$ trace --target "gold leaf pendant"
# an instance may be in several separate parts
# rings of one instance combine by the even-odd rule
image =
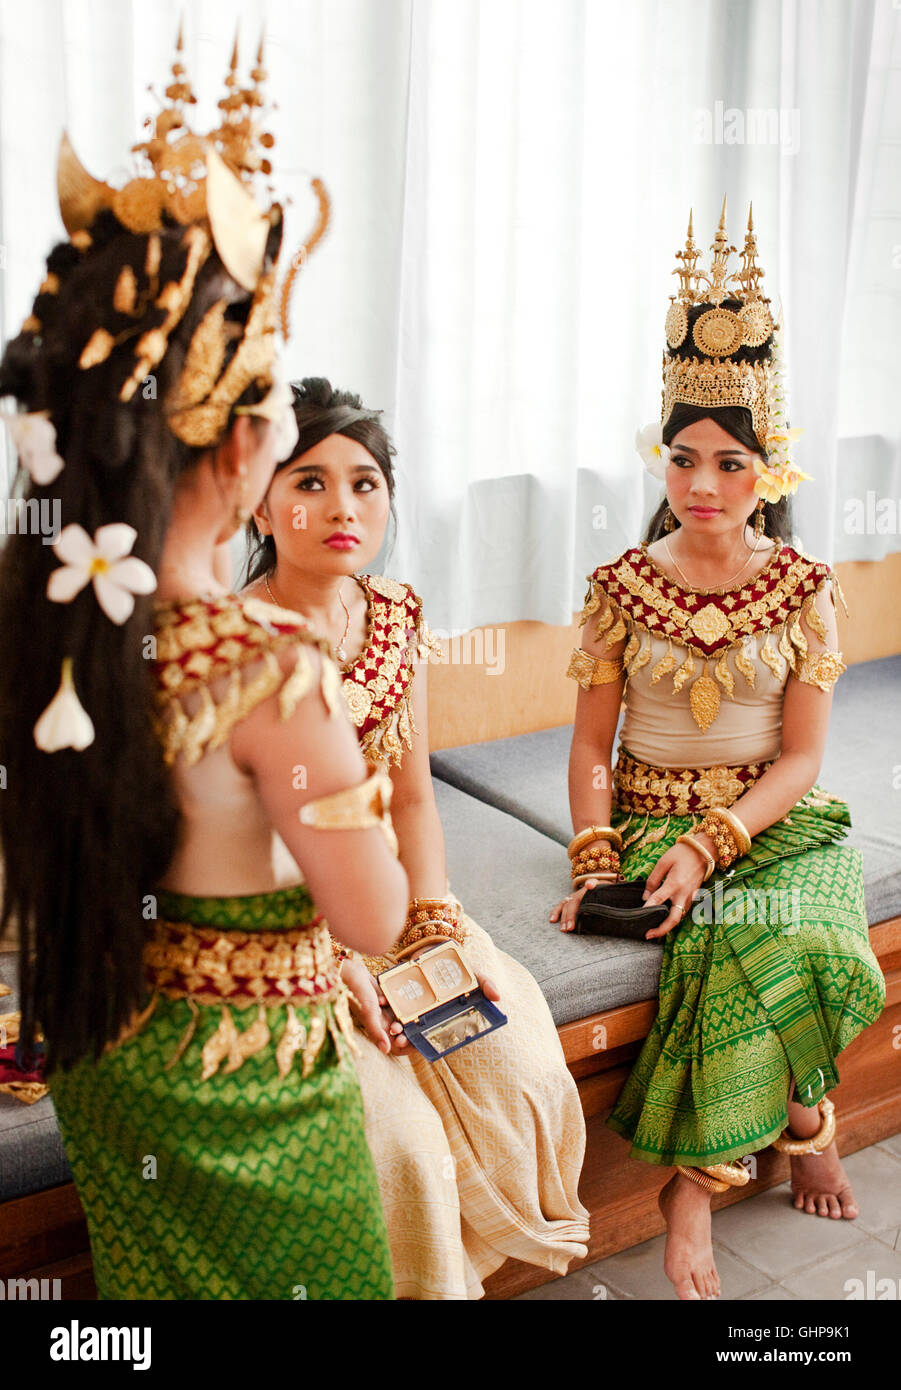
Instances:
[[[772,632],[768,632],[763,646],[759,653],[760,659],[770,669],[777,680],[781,680],[784,672],[783,664],[778,654],[771,646]]]
[[[621,611],[613,626],[608,633],[605,646],[605,649],[609,649],[624,638],[626,631],[626,625],[624,616]]]
[[[673,679],[673,692],[678,694],[682,687],[688,679],[693,673],[695,664],[691,654],[689,651],[683,663],[675,673]]]
[[[654,667],[651,674],[650,684],[655,685],[662,677],[670,672],[677,665],[677,659],[672,650],[672,643],[670,639],[668,651]]]
[[[734,656],[735,667],[743,674],[749,687],[754,689],[756,680],[756,671],[752,662],[748,655],[745,647],[741,647],[736,649]]]
[[[811,629],[825,642],[827,638],[827,631],[825,623],[815,604],[816,592],[808,598],[804,608],[803,615]]]
[[[628,669],[629,664],[639,649],[641,639],[638,633],[633,631],[630,637],[623,654],[623,661],[624,667]]]
[[[689,700],[692,716],[701,731],[705,731],[716,719],[720,704],[720,692],[716,681],[707,674],[707,662],[705,662],[703,674],[692,684],[689,694]]]
[[[291,1068],[295,1055],[304,1047],[307,1037],[307,1031],[302,1022],[298,1019],[293,1006],[289,1004],[286,1010],[286,1024],[276,1049],[276,1054],[279,1076],[283,1079],[287,1076]]]
[[[271,1039],[264,1006],[259,1003],[257,1017],[245,1031],[237,1036],[234,1049],[224,1070],[227,1074],[236,1071],[247,1058],[263,1050]]]
[[[308,1039],[303,1051],[302,1077],[306,1078],[309,1074],[327,1034],[327,1022],[320,1009],[314,1009],[311,1019]]]
[[[732,697],[734,689],[734,679],[726,661],[727,651],[725,648],[715,667],[715,674],[716,678],[723,687],[727,695]]]
[[[644,667],[650,659],[651,653],[651,643],[650,640],[640,649],[632,662],[631,666],[628,670],[628,676],[631,678],[638,671]]]
[[[233,1058],[236,1054],[236,1047],[238,1032],[228,1006],[224,1004],[220,1022],[216,1030],[202,1047],[202,1069],[201,1080],[205,1081],[215,1074],[223,1060],[227,1057]]]

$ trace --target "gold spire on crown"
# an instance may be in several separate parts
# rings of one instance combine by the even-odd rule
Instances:
[[[749,409],[756,438],[770,457],[767,465],[761,464],[758,491],[769,500],[794,489],[805,475],[792,466],[787,442],[800,432],[787,430],[778,330],[761,287],[764,272],[760,266],[751,204],[739,270],[730,273],[730,257],[737,251],[728,241],[725,196],[711,249],[712,255],[709,271],[698,267],[700,253],[693,236],[693,217],[690,213],[685,248],[676,252],[678,289],[670,298],[665,325],[667,348],[663,355],[662,425],[666,424],[677,402],[709,409],[734,405]],[[747,349],[757,350],[757,360],[747,360]]]
[[[239,79],[238,34],[234,41],[223,96],[219,101],[220,124],[206,136],[189,128],[185,109],[197,103],[183,62],[184,38],[180,24],[171,71],[158,114],[145,122],[148,137],[131,148],[140,165],[137,174],[119,190],[91,176],[80,162],[66,134],[62,136],[58,167],[58,190],[62,219],[74,245],[85,252],[91,245],[90,227],[100,212],[109,208],[125,229],[150,238],[145,268],[150,287],[139,297],[134,267],[127,267],[117,281],[111,308],[138,320],[152,307],[167,311],[162,325],[142,333],[137,322],[116,336],[106,326],[95,329],[81,353],[80,364],[85,371],[102,364],[120,341],[136,338],[134,368],[120,390],[120,400],[130,400],[145,377],[164,357],[170,336],[189,308],[197,277],[214,248],[232,280],[254,296],[244,329],[224,314],[234,295],[229,294],[205,315],[189,343],[182,376],[167,405],[170,429],[195,448],[217,443],[234,403],[253,381],[272,388],[277,326],[274,264],[281,238],[269,238],[282,221],[282,208],[274,200],[261,208],[254,195],[254,183],[273,172],[268,153],[275,139],[262,125],[265,97],[264,34],[260,38],[248,84]],[[184,226],[187,260],[180,279],[158,286],[159,233],[174,225]],[[319,219],[285,287],[325,232],[330,204],[321,180],[312,181],[319,204]],[[246,410],[267,415],[265,402]],[[228,346],[239,340],[226,365]]]
[[[196,134],[187,125],[185,107],[197,102],[182,61],[184,42],[180,25],[172,69],[172,80],[166,88],[159,113],[145,122],[149,137],[131,147],[142,169],[119,190],[93,177],[82,166],[66,134],[62,138],[58,167],[58,190],[62,220],[70,236],[87,231],[100,211],[109,207],[123,226],[137,234],[150,234],[173,222],[185,226],[208,219],[216,248],[228,271],[246,289],[253,290],[262,271],[269,230],[282,216],[277,203],[262,211],[252,197],[252,176],[270,163],[260,157],[258,146],[272,147],[272,136],[260,130],[248,112],[262,104],[260,85],[265,76],[259,52],[253,89],[241,90],[236,75],[237,39],[226,84],[230,90],[219,104],[225,115],[221,126],[206,136]]]
[[[707,292],[704,298],[716,305],[721,304],[723,299],[728,297],[727,276],[729,256],[735,252],[735,247],[729,244],[726,229],[726,197],[724,196],[718,228],[710,249],[713,253],[709,275],[701,272],[700,281],[707,286]]]

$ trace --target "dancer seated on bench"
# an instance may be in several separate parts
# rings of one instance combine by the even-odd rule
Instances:
[[[570,762],[573,892],[550,916],[571,931],[582,895],[603,877],[647,878],[647,904],[671,903],[666,920],[648,936],[665,939],[657,1018],[608,1121],[642,1161],[678,1167],[659,1199],[668,1225],[665,1269],[681,1299],[718,1297],[720,1290],[711,1244],[710,1193],[748,1182],[748,1169],[735,1161],[773,1143],[791,1153],[794,1206],[812,1215],[853,1218],[858,1211],[836,1150],[830,1090],[838,1084],[837,1055],[883,1011],[885,983],[869,943],[860,852],[840,844],[851,822],[846,805],[815,785],[825,743],[833,685],[841,671],[830,568],[790,545],[786,495],[803,476],[790,463],[773,322],[757,287],[756,244],[750,219],[740,275],[726,279],[725,208],[709,277],[698,272],[692,233],[680,257],[682,290],[667,314],[663,430],[642,440],[651,469],[667,488],[644,542],[591,574],[582,645],[568,671],[581,684]],[[627,711],[611,788],[612,743],[622,700]]]
[[[508,1025],[432,1064],[419,1056],[381,1015],[382,1000],[372,976],[394,963],[394,956],[345,960],[341,972],[359,1000],[359,1017],[366,1030],[357,1064],[364,1097],[367,1136],[379,1176],[398,1295],[420,1299],[476,1298],[482,1294],[482,1281],[509,1256],[564,1274],[572,1258],[587,1254],[588,1218],[577,1196],[586,1135],[579,1098],[545,999],[530,973],[499,949],[447,890],[443,836],[429,772],[426,667],[416,656],[430,644],[420,601],[408,585],[364,572],[382,546],[394,487],[391,444],[375,412],[322,379],[309,379],[294,390],[300,440],[290,460],[280,466],[256,515],[247,593],[299,612],[330,637],[341,669],[345,699],[368,761],[389,768],[394,790],[392,812],[412,896],[401,950],[431,936],[454,937],[509,1018]]]

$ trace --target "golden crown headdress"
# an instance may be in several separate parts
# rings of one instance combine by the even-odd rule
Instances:
[[[238,42],[234,43],[224,97],[218,103],[222,122],[205,137],[189,128],[185,109],[196,101],[182,61],[183,35],[180,27],[172,73],[159,114],[149,121],[150,137],[132,147],[144,167],[119,190],[93,177],[81,164],[66,133],[62,137],[58,167],[58,192],[62,219],[73,245],[84,251],[91,246],[90,228],[100,211],[108,208],[128,231],[149,236],[144,272],[151,289],[139,295],[134,268],[125,265],[115,285],[113,309],[139,320],[151,306],[166,311],[163,323],[135,338],[135,367],[120,390],[120,399],[127,402],[166,352],[170,335],[187,311],[198,274],[214,247],[231,279],[254,296],[243,332],[225,317],[229,298],[220,299],[206,314],[192,336],[181,378],[167,406],[170,429],[183,441],[198,448],[218,442],[233,405],[252,382],[271,387],[279,316],[276,295],[276,263],[280,246],[282,209],[276,201],[262,209],[254,198],[253,182],[272,171],[266,152],[275,144],[271,134],[260,127],[265,73],[262,37],[247,87],[238,78]],[[287,339],[289,297],[296,273],[325,233],[331,208],[322,181],[313,179],[320,212],[312,235],[294,258],[280,292],[281,328]],[[174,224],[186,227],[187,260],[180,280],[159,286],[160,243],[157,233]],[[135,335],[135,329],[117,335],[98,327],[84,345],[79,361],[85,371],[104,362],[118,341]],[[238,335],[241,340],[227,362],[228,349]],[[41,326],[33,319],[25,323],[33,332]],[[266,415],[264,404],[246,409]]]
[[[749,409],[756,438],[769,458],[760,461],[755,487],[759,495],[770,501],[796,489],[798,481],[809,476],[792,466],[788,445],[801,431],[788,429],[781,343],[781,320],[774,323],[769,300],[760,290],[764,272],[760,267],[751,207],[738,271],[729,271],[729,259],[737,249],[727,241],[725,197],[707,271],[699,267],[700,250],[693,238],[693,218],[690,212],[685,247],[676,253],[679,289],[671,298],[666,317],[661,423],[665,425],[677,402],[712,409],[735,405]]]

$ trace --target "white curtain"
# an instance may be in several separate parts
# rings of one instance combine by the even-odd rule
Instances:
[[[725,192],[732,241],[739,244],[752,198],[767,292],[785,308],[793,420],[805,428],[797,459],[816,478],[796,493],[795,527],[807,549],[827,559],[872,557],[899,543],[893,535],[847,533],[848,489],[897,487],[901,264],[898,83],[901,12],[886,0],[542,0],[196,0],[185,5],[186,62],[198,96],[197,124],[212,123],[238,18],[244,71],[265,19],[278,192],[290,199],[286,259],[315,214],[309,178],[320,173],[335,201],[330,235],[297,282],[286,362],[292,375],[324,375],[384,410],[398,446],[398,532],[385,566],[423,593],[433,625],[448,630],[521,618],[564,623],[581,598],[587,571],[636,541],[660,492],[634,456],[634,430],[659,415],[662,324],[690,205],[699,244],[709,246]],[[3,328],[12,332],[29,309],[47,247],[60,233],[52,172],[63,125],[92,173],[113,179],[125,173],[125,152],[155,104],[145,88],[165,85],[181,5],[120,0],[3,0],[0,4],[0,226]]]

